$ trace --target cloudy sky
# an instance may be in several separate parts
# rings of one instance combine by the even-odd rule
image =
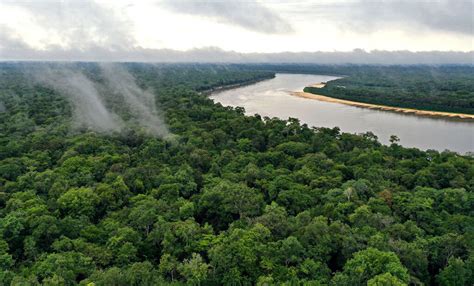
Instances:
[[[25,59],[37,57],[42,54],[73,57],[77,54],[95,53],[100,54],[114,53],[118,54],[167,50],[183,51],[196,50],[232,51],[244,53],[316,52],[351,51],[355,49],[397,51],[449,51],[466,52],[474,50],[473,17],[474,13],[472,0],[322,0],[272,0],[264,1],[242,0],[238,1],[214,0],[187,1],[183,0],[132,1],[126,0],[103,1],[99,0],[66,1],[52,0],[21,1],[0,0],[0,59]]]

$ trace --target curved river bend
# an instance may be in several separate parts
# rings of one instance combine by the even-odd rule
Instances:
[[[291,92],[302,91],[305,86],[321,82],[325,82],[338,78],[334,76],[294,74],[277,74],[275,78],[247,86],[213,93],[210,98],[226,106],[240,106],[245,108],[247,114],[252,115],[257,113],[262,116],[275,117],[285,119],[289,117],[298,118],[302,122],[314,127],[333,127],[338,126],[343,132],[360,133],[371,131],[378,136],[381,143],[388,144],[390,135],[397,135],[400,139],[400,144],[406,147],[415,147],[423,150],[432,149],[440,151],[449,150],[461,153],[474,152],[474,122],[451,119],[426,117],[357,107],[336,103],[326,102],[292,96]]]

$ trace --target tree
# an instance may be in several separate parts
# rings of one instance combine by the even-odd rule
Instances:
[[[130,265],[125,269],[124,274],[124,279],[127,283],[127,285],[134,286],[145,286],[162,285],[164,282],[158,272],[153,266],[150,262],[146,261],[147,262],[137,262]]]
[[[391,135],[389,141],[392,145],[394,145],[400,141],[399,137],[395,135]]]
[[[108,240],[106,244],[107,248],[111,251],[114,256],[115,263],[121,266],[129,264],[137,260],[138,248],[140,241],[140,235],[134,230],[130,227],[117,228],[114,234]]]
[[[367,286],[404,286],[409,285],[403,282],[398,278],[394,276],[390,273],[385,273],[376,276],[367,282]]]
[[[150,262],[137,262],[123,268],[111,267],[105,270],[97,270],[87,279],[82,281],[80,285],[91,286],[105,286],[109,285],[120,286],[142,286],[165,285],[166,282],[164,281],[159,273]]]
[[[99,204],[100,200],[99,195],[95,194],[93,190],[89,188],[73,188],[68,191],[59,197],[57,202],[63,213],[76,217],[84,216],[90,218],[95,214],[97,205]]]
[[[279,206],[277,203],[273,202],[269,205],[265,206],[263,214],[255,219],[256,223],[260,223],[269,229],[275,237],[280,238],[286,237],[287,233],[289,232],[290,226],[288,219],[288,215],[284,207]]]
[[[159,269],[160,273],[166,277],[170,277],[171,281],[174,281],[177,270],[179,264],[176,258],[171,255],[167,253],[165,253],[160,259]]]
[[[327,262],[333,247],[332,239],[327,220],[325,217],[320,216],[314,218],[306,225],[300,227],[297,231],[297,236],[296,236],[303,246],[306,248],[308,257],[313,259],[322,261]]]
[[[131,199],[132,205],[129,216],[130,224],[136,227],[136,229],[143,231],[147,235],[149,234],[153,225],[157,219],[159,209],[158,208],[159,204],[157,200],[150,196],[144,195],[137,195]]]
[[[62,253],[55,253],[44,256],[32,266],[32,272],[41,279],[47,279],[52,283],[55,281],[64,281],[64,285],[75,285],[78,281],[77,279],[81,277],[86,277],[90,275],[95,267],[92,259],[76,252],[66,252]]]
[[[331,271],[327,266],[327,265],[319,261],[316,261],[312,259],[305,259],[300,265],[298,271],[298,276],[302,278],[304,282],[305,281],[314,281],[317,286],[319,283],[323,285],[328,283],[330,279]]]
[[[117,176],[114,181],[110,184],[106,184],[104,183],[100,184],[96,187],[96,191],[101,201],[102,208],[106,210],[114,210],[118,209],[124,205],[127,201],[131,194],[128,187],[121,176]]]
[[[186,259],[178,266],[178,270],[180,274],[184,276],[187,282],[193,285],[201,285],[201,282],[207,278],[209,265],[203,261],[202,257],[198,253],[193,253],[191,259]]]
[[[179,220],[175,222],[167,223],[160,222],[161,225],[154,231],[158,234],[162,236],[161,242],[161,246],[164,252],[174,255],[176,257],[183,257],[187,254],[199,251],[201,240],[205,239],[206,236],[210,236],[212,234],[212,230],[208,224],[201,227],[193,218],[191,218],[184,221]]]
[[[465,262],[457,257],[452,257],[448,260],[448,264],[436,277],[437,280],[440,286],[466,286],[471,285],[473,281],[469,279],[473,277],[473,269],[469,269]]]
[[[0,240],[0,284],[8,284],[9,280],[12,278],[13,274],[10,270],[14,263],[13,257],[8,252],[8,244],[4,240]]]
[[[224,221],[228,221],[232,215],[238,215],[238,218],[246,218],[258,215],[260,212],[263,205],[263,196],[258,191],[243,184],[232,183],[224,180],[218,183],[213,187],[204,191],[200,199],[200,203],[208,217],[216,215]]]
[[[284,240],[281,241],[280,249],[278,251],[282,257],[284,261],[285,266],[293,265],[298,263],[302,258],[304,253],[304,249],[298,239],[292,236],[290,236]]]
[[[371,248],[360,251],[354,254],[353,258],[347,261],[342,272],[336,275],[334,281],[338,283],[345,283],[345,285],[364,285],[371,279],[376,278],[372,282],[373,285],[377,285],[378,281],[386,280],[389,281],[393,280],[387,276],[375,278],[377,275],[384,274],[389,274],[403,283],[408,283],[409,279],[408,271],[401,263],[398,257],[392,252],[386,252]]]
[[[257,279],[259,275],[259,259],[263,250],[263,244],[271,233],[263,226],[259,224],[248,230],[238,229],[234,229],[225,235],[221,235],[219,242],[209,250],[210,263],[216,274],[220,283],[234,283],[247,284],[251,283]]]

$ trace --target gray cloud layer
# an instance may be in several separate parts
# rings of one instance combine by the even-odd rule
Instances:
[[[473,0],[380,0],[376,1],[372,0],[358,0],[342,4],[339,2],[321,4],[313,1],[309,1],[297,6],[292,6],[291,10],[293,14],[305,14],[317,18],[326,18],[331,20],[344,29],[366,32],[372,32],[385,29],[388,27],[398,28],[415,33],[422,29],[451,32],[472,35],[473,33],[474,19]]]
[[[450,1],[446,0],[438,1],[396,1],[385,3],[384,2],[378,5],[366,0],[362,1],[367,7],[363,16],[375,22],[382,22],[386,19],[396,24],[398,22],[405,22],[408,24],[418,24],[431,29],[468,34],[472,34],[473,22],[473,2],[470,0],[460,0]],[[358,21],[363,23],[363,18]]]
[[[58,37],[65,49],[73,49],[84,50],[99,46],[106,47],[111,50],[124,49],[129,47],[135,44],[135,39],[131,33],[130,24],[125,17],[121,17],[113,11],[102,6],[92,0],[79,0],[65,1],[46,0],[44,1],[6,1],[1,4],[4,5],[13,6],[24,10],[30,12],[31,19],[36,25],[46,28],[51,35]],[[21,40],[21,35],[17,35],[13,29],[3,26],[0,32],[0,45],[9,47],[25,45]],[[62,47],[50,46],[47,49],[58,49]]]
[[[384,22],[392,24],[401,23],[408,25],[417,24],[430,29],[469,34],[473,34],[473,2],[470,0],[461,0],[421,1],[409,1],[405,0],[401,1],[383,1],[379,3],[367,0],[363,0],[360,5],[362,8],[357,18],[359,25],[378,25]]]
[[[208,17],[226,23],[234,25],[253,31],[265,33],[287,33],[292,31],[292,26],[275,12],[255,1],[239,1],[235,2],[231,1],[214,0],[204,1],[185,1],[167,0],[158,3],[163,7],[175,12],[198,16]]]
[[[127,19],[92,0],[79,0],[66,1],[47,0],[25,2],[4,1],[1,5],[12,5],[29,11],[33,16],[33,21],[39,26],[44,27],[59,37],[64,46],[49,45],[43,50],[36,49],[25,43],[13,27],[0,26],[0,60],[118,61],[169,62],[253,62],[340,63],[398,64],[473,64],[473,52],[414,52],[402,51],[394,52],[376,51],[368,53],[363,51],[347,52],[279,53],[270,54],[260,53],[243,54],[212,48],[197,49],[184,52],[162,49],[146,49],[138,47]],[[282,3],[286,12],[284,17],[324,17],[333,19],[339,25],[352,29],[367,31],[377,31],[391,25],[414,26],[410,29],[416,32],[419,27],[472,35],[472,0],[449,1],[445,0],[433,1],[414,1],[400,0],[387,1],[358,0],[346,3],[316,3],[312,1],[293,3]],[[205,1],[199,2],[167,0],[156,4],[176,12],[207,17],[263,33],[279,33],[291,31],[290,25],[272,10],[254,1],[239,2],[219,1]]]

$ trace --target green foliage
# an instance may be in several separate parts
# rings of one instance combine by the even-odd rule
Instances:
[[[403,286],[408,284],[404,283],[398,278],[390,273],[384,273],[386,274],[382,274],[378,275],[371,279],[367,282],[367,286]]]
[[[41,280],[46,279],[50,285],[54,284],[59,285],[63,284],[68,285],[74,285],[78,278],[90,276],[95,267],[91,258],[75,252],[65,252],[63,253],[54,253],[42,256],[32,267],[32,272]]]
[[[391,283],[394,281],[401,284],[394,284],[399,285],[408,282],[409,276],[406,268],[401,263],[398,257],[392,252],[385,252],[372,248],[368,248],[368,249],[360,251],[354,254],[354,257],[348,261],[344,266],[344,270],[340,274],[336,274],[334,280],[338,283],[344,283],[344,285],[365,285],[370,279],[373,286],[385,279]],[[390,276],[379,276],[382,274],[390,274]]]
[[[474,158],[450,152],[422,151],[398,146],[395,136],[391,146],[382,146],[371,133],[359,135],[342,133],[338,128],[311,128],[294,119],[286,120],[244,115],[244,110],[214,104],[207,96],[208,92],[221,86],[247,83],[271,77],[276,70],[319,72],[326,74],[342,73],[350,76],[335,82],[352,80],[374,74],[375,67],[334,66],[200,65],[152,65],[132,63],[123,64],[135,77],[139,86],[153,90],[173,137],[169,140],[152,137],[130,121],[121,133],[97,133],[88,129],[73,129],[72,107],[64,95],[30,82],[22,70],[41,64],[2,63],[0,73],[0,102],[5,108],[0,116],[0,285],[341,285],[472,285],[473,254]],[[433,98],[448,94],[467,95],[456,91],[470,87],[461,74],[472,71],[466,67],[439,67],[440,75],[450,72],[445,88],[452,86],[452,91],[437,91],[439,83],[434,84]],[[378,67],[397,78],[405,78],[404,71],[414,77],[406,86],[410,89],[418,82],[427,67]],[[123,117],[131,116],[124,105],[99,88],[107,107]],[[96,63],[73,64],[101,87],[102,81]],[[378,75],[373,81],[387,85],[393,80],[381,81]],[[469,103],[468,99],[450,107],[457,108]],[[394,87],[365,87],[388,91]]]
[[[182,276],[186,279],[187,283],[194,285],[201,285],[201,282],[205,280],[208,277],[209,265],[203,261],[203,258],[199,254],[193,253],[191,259],[184,259],[183,263],[178,266],[178,270]]]
[[[111,285],[122,286],[142,286],[165,285],[166,283],[160,276],[158,272],[150,262],[142,262],[138,263],[134,263],[124,268],[111,267],[104,271],[98,270],[93,273],[88,279],[83,280],[80,284],[86,286],[106,286]]]
[[[472,66],[440,66],[436,67],[430,66],[393,66],[389,67],[371,66],[355,66],[350,68],[344,67],[336,68],[336,73],[347,75],[346,77],[329,82],[324,88],[306,87],[304,91],[342,99],[367,103],[417,109],[474,114],[474,83],[472,79],[474,71]],[[397,138],[393,138],[395,143]]]
[[[98,195],[90,188],[79,188],[77,189],[71,189],[59,197],[57,201],[60,209],[67,215],[92,217],[95,213],[96,207],[99,203],[100,199]]]
[[[471,284],[472,280],[474,277],[472,268],[468,268],[473,264],[470,265],[462,260],[458,258],[451,257],[448,262],[448,264],[437,276],[437,280],[440,286],[462,286]]]

